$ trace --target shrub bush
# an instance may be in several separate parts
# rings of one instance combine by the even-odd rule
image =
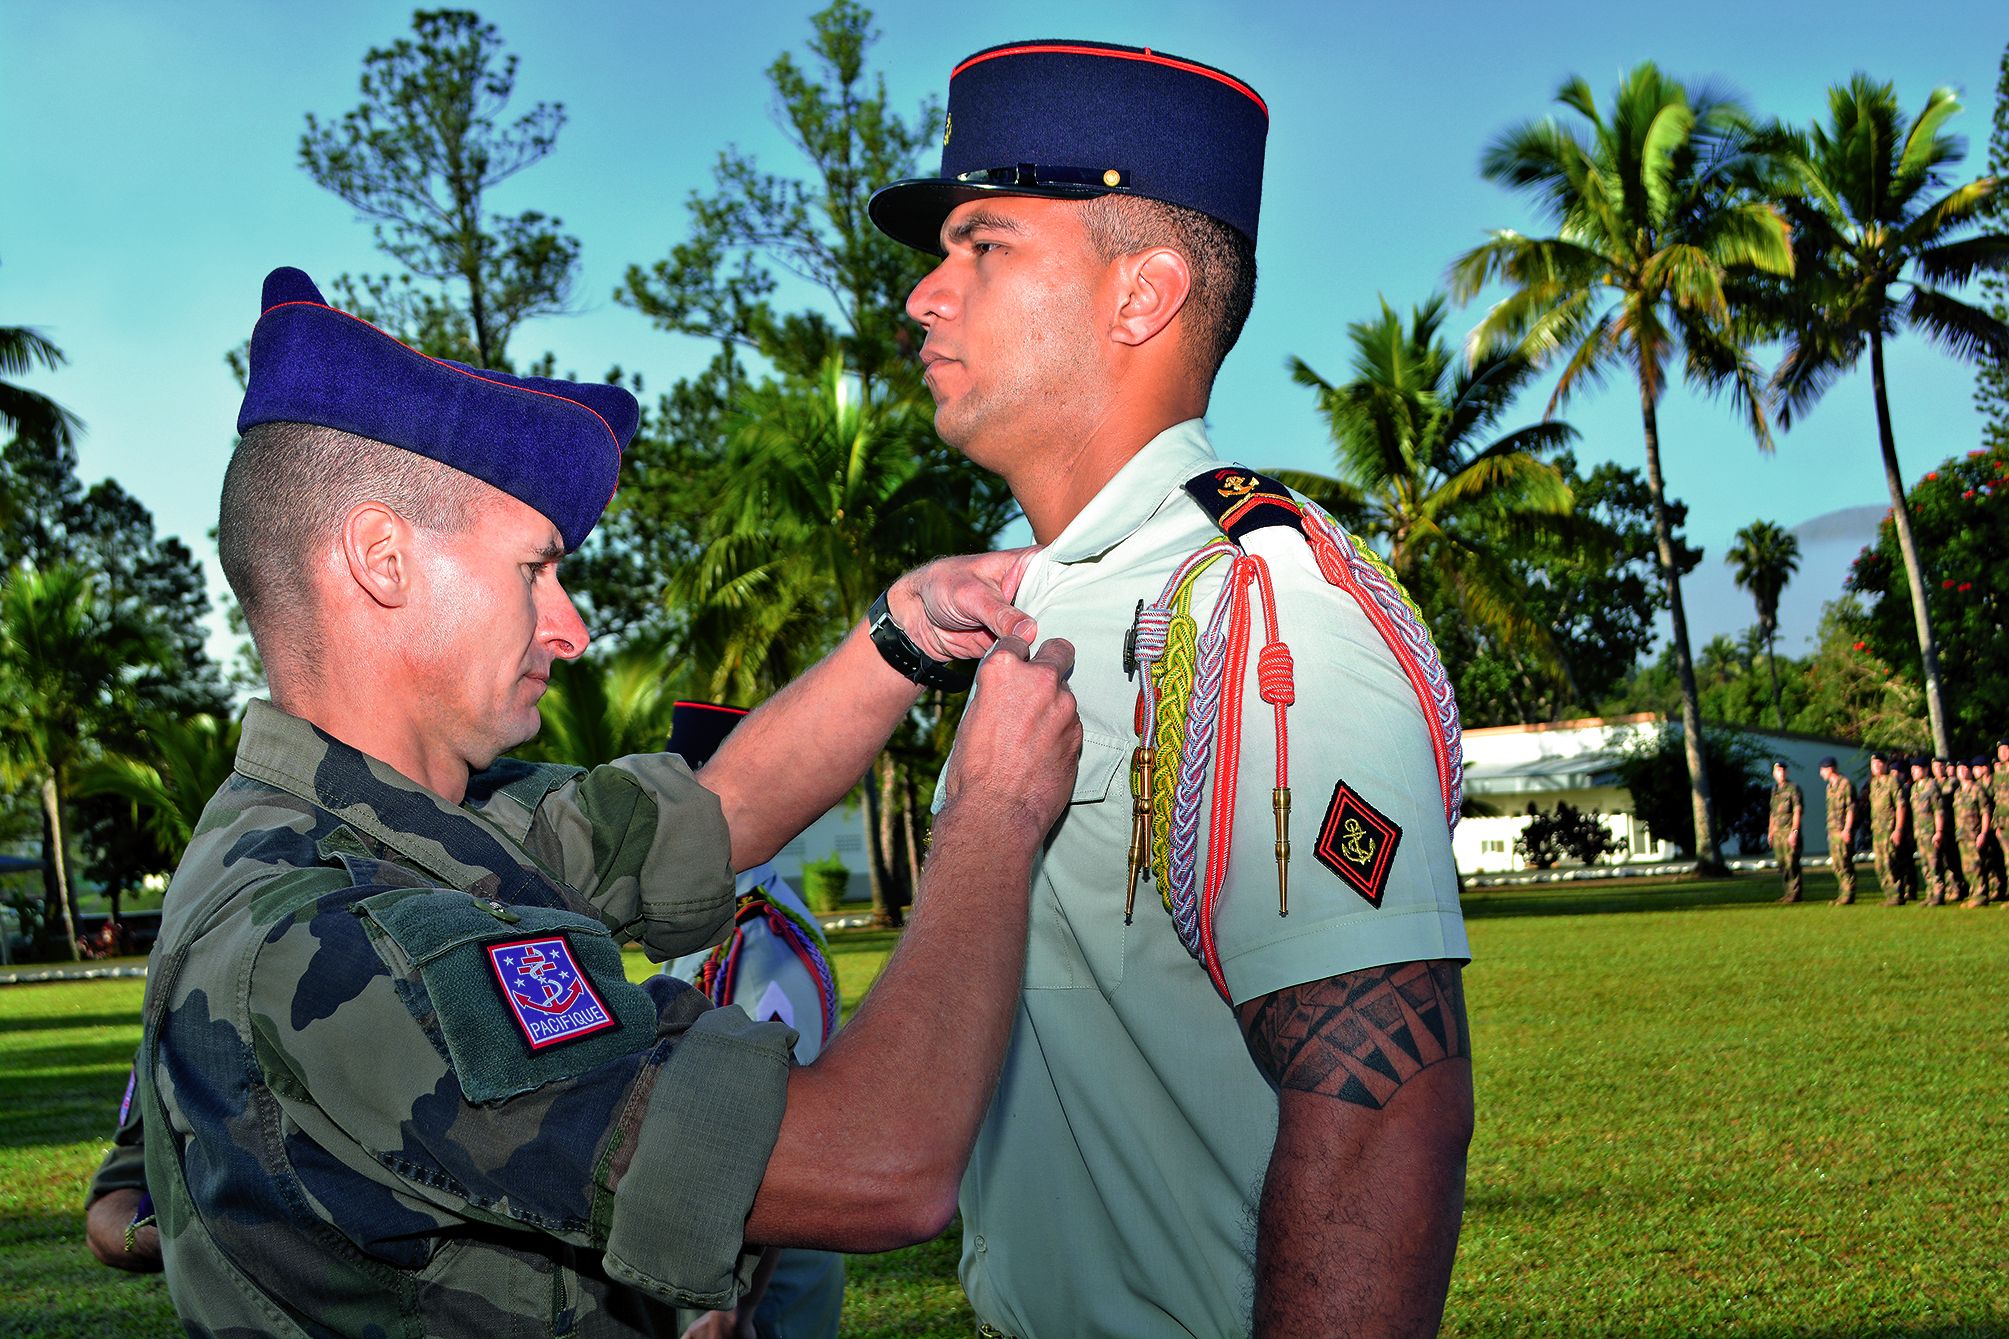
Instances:
[[[812,910],[820,914],[831,914],[839,909],[847,890],[851,873],[840,854],[833,852],[823,858],[805,862],[802,868],[804,898]]]
[[[1565,856],[1592,866],[1607,855],[1624,853],[1630,848],[1627,839],[1614,837],[1598,815],[1579,810],[1565,801],[1559,803],[1554,811],[1543,813],[1531,802],[1527,808],[1529,822],[1515,841],[1515,849],[1530,866],[1539,869],[1548,869]]]

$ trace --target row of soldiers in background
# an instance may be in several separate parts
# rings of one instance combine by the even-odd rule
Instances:
[[[1868,811],[1871,850],[1885,905],[1902,905],[1915,899],[1930,907],[1960,902],[1972,908],[2009,900],[2009,875],[2005,875],[2005,852],[2009,852],[2009,741],[1997,741],[1995,763],[1983,756],[1964,761],[1872,753]],[[1855,892],[1855,842],[1860,833],[1861,808],[1855,783],[1838,769],[1835,757],[1821,759],[1830,864],[1839,885],[1836,905],[1852,904]],[[1802,899],[1800,854],[1803,801],[1800,787],[1789,779],[1787,762],[1776,759],[1768,835],[1785,884],[1781,902],[1794,903]]]

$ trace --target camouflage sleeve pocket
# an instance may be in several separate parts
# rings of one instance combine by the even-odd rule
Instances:
[[[461,892],[399,889],[363,899],[356,906],[381,957],[405,984],[401,992],[418,1020],[442,1039],[465,1097],[476,1104],[502,1101],[652,1046],[657,1039],[657,1008],[647,992],[627,980],[618,946],[598,920],[555,908],[499,905]]]

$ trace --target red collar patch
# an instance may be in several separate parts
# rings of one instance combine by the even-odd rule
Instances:
[[[1381,904],[1401,836],[1401,828],[1382,814],[1343,781],[1338,782],[1322,823],[1314,855],[1378,910]]]

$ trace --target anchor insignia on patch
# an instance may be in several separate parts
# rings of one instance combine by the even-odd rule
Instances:
[[[493,971],[516,1021],[533,1051],[588,1035],[613,1026],[615,1022],[575,961],[567,941],[561,935],[488,946],[487,951]]]
[[[1315,849],[1316,858],[1351,886],[1376,909],[1380,907],[1401,835],[1401,827],[1383,815],[1342,780],[1337,785],[1321,826]]]

